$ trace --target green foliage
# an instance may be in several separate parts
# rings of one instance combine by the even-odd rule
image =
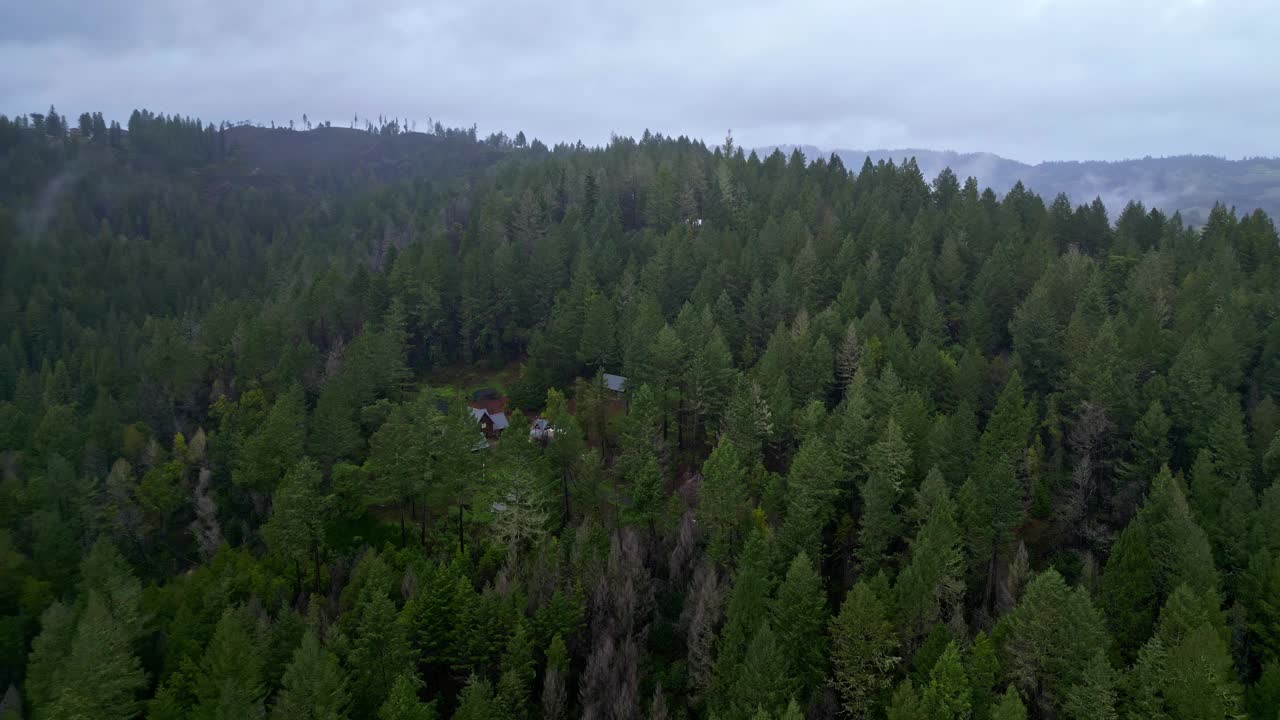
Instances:
[[[990,717],[996,698],[995,688],[1001,673],[994,644],[984,631],[980,630],[974,639],[965,658],[965,672],[970,684],[973,716],[976,720],[983,720]]]
[[[1069,589],[1057,570],[1051,569],[1037,575],[1029,584],[1019,605],[1003,621],[1003,664],[1011,680],[1028,696],[1042,696],[1053,707],[1064,708],[1074,686],[1082,684],[1091,661],[1100,649],[1105,650],[1108,638],[1101,619],[1083,588]]]
[[[904,441],[900,429],[894,420],[890,418],[880,439],[871,449],[867,460],[868,478],[862,490],[863,510],[862,525],[859,537],[861,544],[859,557],[864,573],[873,574],[888,561],[891,547],[900,535],[901,527],[898,504],[903,493],[910,462],[910,450]]]
[[[823,557],[822,538],[823,531],[834,515],[833,502],[837,494],[836,481],[832,473],[833,458],[825,441],[815,437],[805,442],[796,454],[786,478],[786,517],[774,541],[777,565],[782,566],[799,552],[816,559]]]
[[[79,618],[72,620],[69,610],[56,605],[46,611],[43,621],[45,629],[37,639],[31,659],[31,674],[27,682],[28,690],[38,718],[131,718],[137,714],[139,707],[137,693],[145,687],[146,681],[140,662],[131,649],[129,627],[114,615],[107,599],[92,591]]]
[[[229,608],[222,615],[200,663],[193,690],[195,704],[191,711],[192,717],[202,720],[232,720],[264,717],[264,660],[259,650],[260,645],[249,625],[246,611]]]
[[[1134,651],[1149,635],[1158,608],[1177,586],[1185,583],[1195,590],[1217,590],[1218,578],[1208,540],[1193,518],[1181,488],[1165,467],[1154,479],[1150,492],[1138,514],[1127,526],[1113,549],[1104,572],[1101,599],[1108,623],[1121,649],[1127,653]]]
[[[717,560],[724,560],[733,553],[741,531],[747,495],[746,470],[735,446],[730,438],[724,436],[703,464],[697,511],[698,520],[708,534],[708,555]]]
[[[921,710],[926,718],[941,720],[953,720],[969,718],[971,714],[972,695],[969,682],[957,646],[952,641],[932,668],[929,684],[922,691]]]
[[[303,636],[302,640],[283,676],[281,689],[276,695],[271,714],[272,719],[287,720],[313,719],[322,720],[339,720],[346,717],[346,710],[350,701],[346,677],[335,655],[323,647],[314,631],[309,629]]]
[[[476,675],[472,675],[461,693],[458,708],[453,716],[454,720],[497,720],[502,717],[490,683]]]
[[[885,603],[867,583],[859,582],[849,591],[831,625],[832,647],[831,658],[832,666],[831,685],[838,693],[843,711],[853,717],[867,717],[873,715],[873,709],[882,702],[891,685],[894,670],[900,662],[897,638],[889,621]]]
[[[1243,707],[1243,691],[1233,669],[1233,661],[1225,639],[1216,599],[1211,593],[1197,592],[1183,584],[1171,596],[1162,610],[1156,634],[1142,647],[1128,679],[1125,703],[1131,715],[1139,713],[1149,717],[1236,717]]]
[[[923,495],[918,497],[918,505],[929,506],[924,524],[910,546],[910,560],[898,577],[894,589],[897,621],[904,637],[910,640],[918,639],[939,623],[948,621],[959,611],[964,594],[964,559],[960,548],[961,536],[954,519],[951,500],[942,486],[936,498],[930,499]]]
[[[1280,241],[1268,216],[1215,207],[1201,226],[1131,203],[1112,225],[1100,200],[1074,208],[1065,194],[1048,203],[1017,184],[1001,197],[946,170],[930,183],[914,161],[865,163],[853,174],[840,159],[759,153],[651,133],[591,148],[437,126],[419,134],[386,117],[361,129],[233,127],[138,110],[124,128],[90,112],[69,120],[50,110],[0,124],[0,647],[0,715],[20,704],[33,717],[259,718],[263,717],[462,718],[799,718],[804,714],[906,718],[1274,717],[1280,650],[1280,325],[1275,316]],[[512,421],[496,442],[483,442],[471,407],[484,404]],[[541,409],[554,432],[528,443],[522,410]],[[627,376],[622,393],[603,386],[603,371]]]
[[[434,720],[438,717],[434,702],[428,703],[419,702],[416,677],[411,674],[403,674],[396,677],[386,701],[381,705],[376,716],[378,720]]]
[[[998,702],[991,710],[991,720],[1026,720],[1027,716],[1026,708],[1014,687],[1010,686]]]
[[[732,697],[731,691],[747,653],[749,645],[767,621],[768,599],[773,583],[770,571],[767,540],[761,532],[757,531],[750,535],[740,556],[725,610],[725,623],[721,632],[712,676],[712,694],[718,706],[726,706]]]
[[[384,593],[375,588],[370,588],[356,610],[359,620],[346,658],[350,676],[353,714],[370,716],[395,694],[395,685],[413,671],[415,655],[404,620],[398,615],[394,604]]]
[[[270,493],[301,456],[304,448],[306,414],[301,386],[295,384],[279,397],[262,423],[245,440],[236,459],[233,477],[237,484],[261,493]]]
[[[299,566],[315,553],[324,540],[320,470],[311,460],[303,459],[287,472],[273,496],[273,509],[272,516],[262,529],[263,537],[273,552]]]
[[[823,678],[827,654],[827,639],[825,633],[829,614],[821,579],[808,557],[801,552],[794,558],[776,592],[770,607],[771,626],[774,628],[781,662],[772,670],[787,686],[783,696],[803,700],[818,688]]]

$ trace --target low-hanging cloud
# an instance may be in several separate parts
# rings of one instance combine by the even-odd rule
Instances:
[[[1194,152],[1234,156],[1280,154],[1273,130],[1280,115],[1280,78],[1272,30],[1280,25],[1280,7],[1258,0],[1015,1],[956,3],[942,1],[740,2],[610,4],[571,0],[346,3],[123,0],[55,0],[12,8],[0,28],[0,64],[23,70],[0,75],[0,113],[36,112],[55,102],[67,114],[96,108],[122,120],[134,106],[216,119],[283,122],[307,115],[345,125],[355,113],[479,125],[482,132],[519,129],[548,141],[604,142],[613,133],[638,135],[644,128],[717,140],[731,127],[741,144],[808,143],[828,147],[918,147],[991,151],[1023,160],[1113,158]]]

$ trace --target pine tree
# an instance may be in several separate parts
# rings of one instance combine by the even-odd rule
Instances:
[[[205,651],[195,685],[196,704],[192,710],[192,717],[201,720],[240,720],[264,717],[264,661],[258,650],[258,643],[251,634],[244,611],[232,608],[224,612]]]
[[[1196,593],[1183,584],[1172,594],[1162,611],[1156,636],[1169,653],[1163,687],[1168,710],[1173,717],[1229,717],[1239,712],[1242,706],[1242,691],[1237,678],[1231,655],[1220,626],[1216,595],[1209,593]]]
[[[965,720],[971,716],[971,690],[957,646],[952,641],[932,668],[929,684],[922,693],[921,708],[924,716],[930,720]]]
[[[733,357],[728,345],[718,329],[714,329],[709,339],[690,360],[687,400],[692,415],[691,419],[695,442],[699,433],[705,430],[707,437],[714,437],[718,432],[734,379]]]
[[[418,697],[416,676],[409,672],[396,677],[389,694],[377,713],[377,720],[434,720],[438,717],[434,701],[430,703],[422,703]]]
[[[1260,677],[1248,693],[1249,718],[1266,718],[1268,714],[1280,707],[1280,664],[1273,662],[1264,665]]]
[[[413,670],[415,654],[409,642],[408,631],[393,602],[381,591],[372,589],[356,610],[359,620],[347,657],[347,664],[350,670],[353,715],[372,716],[393,691],[393,685]]]
[[[886,710],[887,720],[921,720],[927,717],[921,707],[921,698],[909,677],[901,682],[895,690]]]
[[[577,357],[579,364],[591,369],[601,368],[608,369],[616,366],[618,361],[617,352],[617,341],[615,337],[615,323],[612,305],[612,301],[592,290],[585,299],[585,310],[581,335],[581,341],[577,351]]]
[[[750,466],[760,459],[763,445],[772,440],[775,434],[774,421],[770,407],[765,401],[763,391],[759,384],[740,375],[735,384],[726,409],[722,423],[722,435],[731,440],[742,456],[745,465]]]
[[[952,503],[942,486],[939,491],[939,497],[928,502],[932,507],[924,524],[911,545],[909,562],[899,575],[895,586],[896,616],[904,637],[913,641],[923,636],[939,623],[947,621],[960,609],[964,594],[964,559],[961,551],[959,530],[953,518]]]
[[[60,678],[61,670],[75,637],[75,611],[60,602],[53,602],[40,616],[41,632],[34,638],[29,656],[25,686],[26,693],[33,707],[39,709],[51,706],[60,694]]]
[[[319,639],[314,630],[308,629],[283,676],[281,689],[276,697],[271,716],[275,720],[340,720],[345,718],[350,699],[345,675],[335,655],[321,646]]]
[[[1140,499],[1140,494],[1150,479],[1158,473],[1160,467],[1170,461],[1169,438],[1171,423],[1160,402],[1154,399],[1136,425],[1129,443],[1128,457],[1120,462],[1118,473],[1124,482],[1111,502],[1120,517],[1127,518]]]
[[[331,380],[322,390],[309,423],[308,453],[325,465],[331,465],[341,459],[352,457],[362,446],[363,441],[356,423],[354,408],[348,394],[336,380]]]
[[[302,455],[306,438],[305,423],[306,415],[302,387],[295,384],[279,397],[260,427],[247,438],[236,460],[233,473],[235,483],[258,493],[270,493]]]
[[[1027,720],[1027,711],[1014,687],[1010,685],[998,703],[992,709],[990,716],[991,720]]]
[[[910,452],[895,421],[890,418],[878,442],[872,447],[868,457],[868,478],[862,490],[863,502],[863,516],[859,537],[861,544],[858,555],[864,573],[872,574],[886,563],[893,543],[900,537],[901,527],[898,505],[911,461]]]
[[[708,555],[717,561],[724,561],[733,553],[738,541],[743,511],[747,496],[746,470],[735,446],[730,438],[724,436],[704,463],[702,469],[702,482],[699,488],[699,502],[696,511],[699,522],[708,536]]]
[[[730,701],[726,708],[726,715],[737,717],[747,716],[751,708],[761,709],[770,714],[781,711],[791,679],[782,669],[786,667],[786,658],[767,619],[755,633],[739,666],[729,694]]]
[[[1093,718],[1100,720],[1115,720],[1118,716],[1116,708],[1116,673],[1109,663],[1104,652],[1098,651],[1088,662],[1080,682],[1069,689],[1066,694],[1063,709],[1063,717],[1082,720]]]
[[[146,681],[141,664],[130,648],[131,639],[127,627],[115,618],[101,595],[91,592],[66,651],[53,675],[47,698],[32,697],[33,702],[38,700],[36,718],[135,718],[139,708],[137,693],[145,687]]]
[[[821,684],[826,662],[826,636],[824,631],[830,621],[822,581],[806,554],[800,553],[792,561],[771,605],[770,614],[782,662],[778,674],[788,681],[784,696],[803,700]]]
[[[1123,531],[1108,560],[1103,576],[1100,600],[1113,636],[1122,652],[1129,658],[1149,635],[1158,609],[1174,588],[1184,583],[1197,590],[1217,589],[1218,581],[1208,539],[1194,521],[1182,491],[1165,466],[1154,480],[1149,494],[1138,514]]]
[[[434,407],[424,408],[427,400],[424,396],[418,403],[406,403],[395,406],[386,420],[370,439],[369,457],[364,466],[372,479],[370,496],[380,502],[396,502],[400,508],[401,543],[406,544],[405,515],[412,515],[412,504],[429,493],[435,480],[431,472],[434,465],[423,428],[437,416]],[[460,418],[444,418],[443,427],[452,428],[464,421]],[[479,434],[469,434],[472,447]],[[465,420],[475,427],[468,412]],[[454,411],[460,415],[465,409]]]
[[[569,669],[567,649],[561,636],[558,632],[552,639],[546,653],[546,663],[541,701],[543,720],[560,720],[564,717],[568,699],[566,693],[566,675]]]
[[[851,321],[847,327],[836,356],[836,376],[839,389],[843,396],[860,366],[863,344],[859,336],[856,323]]]
[[[262,528],[263,537],[274,553],[291,562],[295,569],[295,593],[300,592],[302,581],[302,564],[314,558],[317,573],[316,582],[318,587],[319,558],[320,548],[324,540],[324,532],[322,508],[324,501],[321,495],[321,475],[318,467],[308,459],[303,459],[290,469],[274,494],[272,516]]]
[[[966,666],[966,675],[970,682],[973,713],[974,720],[984,720],[990,716],[996,698],[995,687],[1000,674],[1000,670],[994,644],[985,632],[980,630],[974,639],[965,658]]]
[[[786,479],[786,518],[774,541],[776,566],[780,569],[798,553],[803,552],[814,558],[822,558],[822,532],[834,515],[834,500],[838,491],[832,472],[834,462],[828,444],[819,437],[812,437],[804,443],[794,457]]]
[[[1052,707],[1061,708],[1072,686],[1081,684],[1093,654],[1109,645],[1109,639],[1100,617],[1083,588],[1068,589],[1061,575],[1054,569],[1039,574],[1030,582],[1021,602],[1005,619],[1004,664],[1010,677],[1028,696],[1043,697]]]
[[[1026,448],[1027,437],[1035,420],[1033,409],[1025,403],[1019,374],[1015,370],[1002,392],[980,438],[974,465],[974,472],[961,490],[960,499],[963,521],[975,561],[985,563],[995,549],[1007,540],[1022,518],[1023,508],[1023,494],[1015,474]]]
[[[492,687],[489,682],[478,675],[472,674],[460,695],[458,708],[453,716],[453,720],[498,720],[501,716],[495,701]]]
[[[520,621],[508,641],[506,649],[501,660],[499,681],[497,687],[496,704],[504,718],[522,718],[528,716],[527,709],[531,704],[529,700],[535,675],[535,665],[533,655],[533,648],[526,625]]]
[[[767,619],[768,597],[773,584],[769,569],[769,549],[765,536],[758,530],[750,535],[739,558],[725,612],[725,623],[721,632],[711,683],[711,694],[714,699],[713,707],[722,707],[729,701],[730,691],[750,642]]]
[[[833,669],[829,684],[837,691],[844,712],[854,718],[870,717],[883,700],[890,686],[894,671],[901,659],[897,652],[897,638],[889,621],[885,604],[866,582],[858,582],[849,592],[842,604],[839,614],[833,619],[830,631],[832,645],[831,658]]]
[[[627,479],[630,484],[630,505],[626,510],[624,516],[628,522],[654,529],[658,518],[663,510],[664,493],[662,472],[656,456],[651,447],[646,447],[637,451],[626,461]]]

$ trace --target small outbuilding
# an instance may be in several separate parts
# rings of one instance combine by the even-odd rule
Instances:
[[[530,441],[536,441],[547,442],[553,438],[555,434],[555,429],[546,418],[537,418],[530,427]]]

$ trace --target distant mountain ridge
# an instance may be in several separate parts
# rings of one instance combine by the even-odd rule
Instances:
[[[1060,192],[1066,193],[1074,204],[1084,204],[1100,196],[1113,220],[1131,199],[1169,213],[1180,211],[1185,221],[1196,225],[1204,221],[1216,201],[1235,207],[1240,215],[1260,208],[1274,218],[1280,215],[1280,158],[1255,158],[1232,160],[1211,156],[1191,155],[1111,161],[1050,161],[1032,165],[989,153],[963,153],[912,148],[863,151],[848,149],[827,150],[811,145],[775,145],[755,149],[762,156],[779,149],[787,155],[797,148],[811,161],[835,153],[848,168],[856,173],[867,157],[874,163],[891,160],[897,164],[913,156],[926,179],[931,179],[948,166],[962,179],[975,176],[980,185],[1003,195],[1018,181],[1050,201]]]

